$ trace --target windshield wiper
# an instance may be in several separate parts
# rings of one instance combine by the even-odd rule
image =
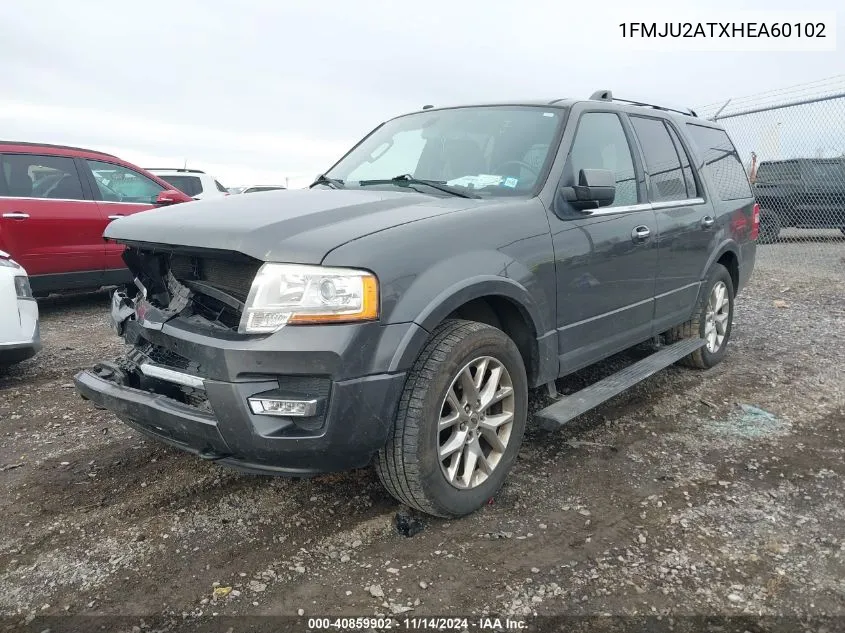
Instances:
[[[341,189],[345,186],[343,180],[328,177],[324,174],[320,174],[309,186],[310,188],[316,185],[323,184],[335,189]]]
[[[397,184],[401,186],[422,185],[430,187],[453,196],[464,198],[479,198],[480,196],[468,193],[457,188],[448,185],[444,182],[415,178],[409,174],[404,174],[388,179],[361,180],[358,184],[362,186],[384,184]]]

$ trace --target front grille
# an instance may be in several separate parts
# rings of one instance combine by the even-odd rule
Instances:
[[[164,347],[150,343],[140,350],[149,357],[153,363],[163,365],[175,369],[186,370],[191,366],[191,361],[185,357]]]
[[[198,281],[203,282],[236,298],[241,302],[245,302],[248,296],[252,282],[261,264],[260,262],[244,262],[210,258],[190,256],[181,254],[172,254],[169,260],[170,270],[178,281]]]
[[[284,391],[316,397],[327,397],[329,393],[331,384],[331,379],[327,377],[313,376],[278,376],[279,388]]]
[[[188,252],[146,246],[142,248],[128,248],[124,255],[127,264],[146,290],[147,298],[151,305],[170,314],[178,313],[201,324],[232,331],[237,329],[240,322],[243,306],[247,299],[254,279],[263,262],[241,254],[196,250]]]
[[[199,293],[195,293],[192,300],[192,304],[194,312],[206,320],[230,330],[236,330],[239,325],[241,317],[241,311],[213,297]]]

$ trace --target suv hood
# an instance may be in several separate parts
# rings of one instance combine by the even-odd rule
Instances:
[[[112,222],[105,230],[104,237],[119,242],[145,242],[165,245],[195,247],[240,252],[262,261],[319,264],[328,252],[349,241],[396,226],[477,205],[481,200],[435,197],[410,191],[304,189],[275,191],[241,196],[229,196],[179,204],[138,213]]]

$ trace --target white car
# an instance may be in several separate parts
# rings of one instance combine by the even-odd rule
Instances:
[[[35,355],[41,348],[38,305],[33,296],[26,271],[5,252],[0,250],[0,367],[22,361]]]
[[[180,191],[196,199],[203,199],[230,195],[228,189],[212,176],[200,170],[184,168],[173,169],[159,168],[149,168],[148,171],[162,179]]]
[[[278,190],[282,190],[287,189],[283,186],[277,185],[255,185],[243,188],[239,193],[243,194],[248,193],[253,193],[267,191]]]

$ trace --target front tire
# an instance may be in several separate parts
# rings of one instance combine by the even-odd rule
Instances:
[[[400,502],[429,514],[442,517],[461,517],[478,509],[501,488],[520,448],[526,424],[528,395],[526,371],[521,354],[512,340],[500,330],[482,323],[450,319],[437,328],[410,372],[400,402],[392,434],[376,459],[376,470],[383,485]]]
[[[734,309],[734,285],[729,271],[720,264],[714,264],[703,286],[694,311],[692,319],[681,325],[674,328],[667,333],[668,342],[676,342],[683,339],[698,337],[705,339],[706,344],[691,354],[681,359],[680,363],[693,368],[708,369],[722,361],[726,354],[731,334]]]

